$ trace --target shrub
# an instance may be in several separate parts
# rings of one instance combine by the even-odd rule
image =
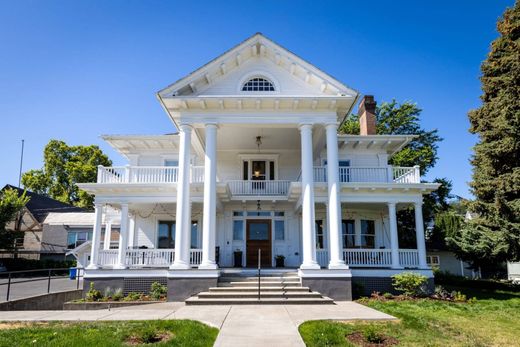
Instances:
[[[110,298],[111,297],[113,293],[111,288],[110,287],[106,287],[103,292],[103,296],[106,298]]]
[[[159,300],[167,295],[167,287],[163,285],[158,282],[153,282],[151,285],[150,295],[153,300]]]
[[[467,298],[465,294],[463,294],[459,291],[454,291],[452,294],[454,301],[459,302],[466,302],[467,300]]]
[[[101,299],[103,297],[100,291],[95,289],[94,284],[94,282],[90,282],[89,289],[86,294],[86,300],[89,301],[97,301]]]
[[[370,326],[365,327],[363,331],[363,335],[367,342],[374,344],[380,344],[384,342],[384,338],[377,330],[375,326],[374,326],[368,325]]]
[[[392,299],[393,297],[394,296],[390,293],[387,292],[383,294],[383,297],[386,299]]]
[[[131,292],[122,300],[127,301],[137,301],[141,299],[141,293],[134,292]]]
[[[123,292],[121,288],[118,288],[114,293],[112,296],[112,300],[117,301],[118,301],[122,300],[124,296],[123,297]]]
[[[403,292],[404,295],[409,296],[421,296],[426,293],[426,289],[427,277],[416,273],[408,272],[404,272],[392,276],[392,286],[397,290]]]

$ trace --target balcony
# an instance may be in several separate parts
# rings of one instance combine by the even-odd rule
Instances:
[[[356,183],[420,183],[420,171],[418,166],[410,167],[395,167],[390,166],[386,167],[339,167],[339,178],[340,182],[345,183],[349,182]],[[327,182],[327,167],[313,167],[314,181],[316,182]]]
[[[346,264],[352,267],[369,268],[389,268],[392,266],[391,253],[391,249],[360,249],[355,248],[351,249],[343,249],[343,258]],[[417,268],[419,264],[418,250],[414,249],[399,249],[399,266],[407,268]],[[328,266],[328,261],[329,257],[327,249],[317,249],[317,261],[320,266],[324,267]]]
[[[179,174],[179,167],[153,166],[131,166],[109,167],[99,166],[98,168],[97,183],[108,184],[129,184],[164,183],[177,183]],[[192,166],[190,169],[190,181],[193,183],[199,183],[204,181],[204,166]]]
[[[291,182],[287,180],[269,180],[255,181],[237,180],[232,181],[228,181],[229,190],[233,196],[247,197],[254,196],[287,196],[289,188]]]

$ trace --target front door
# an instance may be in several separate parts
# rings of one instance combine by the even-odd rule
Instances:
[[[261,263],[262,267],[272,267],[271,256],[271,220],[247,220],[247,237],[246,241],[247,267],[258,267],[258,250],[261,249]]]

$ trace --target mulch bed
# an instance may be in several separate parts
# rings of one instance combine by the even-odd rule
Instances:
[[[362,332],[355,332],[345,336],[349,341],[357,346],[364,347],[380,347],[393,346],[398,344],[400,342],[396,338],[389,336],[385,335],[381,335],[381,343],[368,342]]]

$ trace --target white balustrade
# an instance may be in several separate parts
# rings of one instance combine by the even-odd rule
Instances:
[[[392,262],[391,261],[391,249],[344,249],[343,253],[344,259],[347,265],[355,267],[390,267]]]
[[[327,267],[329,263],[329,254],[328,249],[316,249],[316,260],[321,267]]]
[[[257,181],[236,180],[234,181],[228,181],[229,188],[232,195],[239,196],[284,196],[288,194],[289,184],[290,186],[290,181],[275,180]]]
[[[340,182],[380,183],[378,182],[387,183],[420,183],[420,174],[419,167],[390,167],[339,167],[339,178]],[[314,182],[327,182],[327,167],[314,167],[313,170],[314,178]]]
[[[399,258],[400,266],[405,267],[417,267],[419,266],[419,262],[418,251],[415,249],[399,249]]]
[[[97,183],[108,183],[112,184],[127,183],[138,183],[142,184],[151,183],[176,183],[178,180],[179,171],[178,167],[160,166],[134,166],[108,167],[98,166],[98,172]],[[193,166],[191,169],[191,182],[204,182],[204,166]]]
[[[174,259],[174,249],[130,249],[126,251],[125,258],[125,265],[131,268],[148,267],[167,267],[173,263]],[[112,266],[117,265],[118,261],[117,257],[118,253],[118,249],[112,249],[108,250],[99,250],[99,265],[104,266]],[[196,266],[200,264],[202,259],[202,249],[190,249],[190,266]]]

